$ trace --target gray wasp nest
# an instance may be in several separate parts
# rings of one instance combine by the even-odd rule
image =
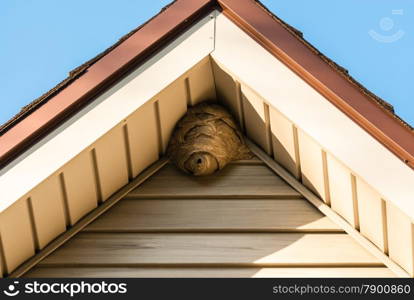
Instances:
[[[232,160],[247,159],[252,157],[251,153],[244,142],[243,137],[231,115],[225,108],[217,104],[201,103],[189,109],[184,117],[177,123],[169,143],[167,150],[167,155],[174,164],[180,169],[186,172],[197,176],[208,175],[213,173],[221,169]]]

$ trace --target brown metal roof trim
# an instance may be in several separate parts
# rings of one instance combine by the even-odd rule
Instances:
[[[17,123],[28,115],[37,108],[46,102],[62,89],[85,72],[85,70],[91,66],[101,58],[123,42],[140,29],[165,10],[175,2],[178,0],[176,0],[161,9],[160,12],[144,23],[122,37],[114,44],[93,58],[89,60],[80,66],[69,72],[69,76],[47,92],[22,108],[20,112],[0,126],[0,136],[2,135]],[[394,109],[391,104],[374,94],[349,75],[347,70],[324,55],[315,47],[303,38],[303,33],[279,18],[258,1],[257,1],[268,13],[306,44],[309,48],[320,56],[324,60],[330,64],[340,72],[345,75],[346,78],[361,88],[361,91],[376,100],[380,105],[394,113]],[[396,115],[402,123],[412,129],[414,129],[410,125]]]
[[[373,93],[364,86],[354,78],[350,75],[348,70],[335,62],[321,52],[303,37],[303,33],[294,27],[288,24],[279,18],[275,15],[263,5],[260,1],[256,0],[257,3],[273,18],[278,22],[282,24],[285,28],[293,33],[302,42],[311,50],[319,56],[323,60],[330,65],[340,73],[348,80],[359,88],[361,92],[365,94],[380,105],[386,109],[393,113],[394,116],[406,126],[412,130],[414,130],[412,126],[403,120],[397,115],[395,114],[393,105],[388,102],[380,97]]]
[[[55,95],[62,89],[66,87],[70,83],[77,78],[82,74],[91,66],[101,58],[111,51],[115,48],[156,17],[170,6],[178,0],[176,0],[161,8],[160,12],[155,15],[151,18],[139,26],[123,36],[114,44],[105,50],[83,64],[77,67],[73,70],[69,72],[68,77],[63,80],[54,87],[22,108],[17,114],[0,126],[0,136],[2,135],[15,125],[17,123],[27,116],[36,109],[45,103]]]
[[[130,70],[146,60],[164,45],[202,16],[210,11],[218,4],[225,14],[258,42],[316,89],[363,128],[410,166],[414,168],[414,143],[412,127],[394,114],[392,106],[369,91],[350,76],[347,71],[325,56],[303,38],[301,32],[288,25],[274,15],[256,0],[176,0],[147,22],[125,36],[117,43],[70,73],[68,77],[54,88],[22,109],[20,113],[0,127],[0,167],[4,166],[22,152],[88,103],[96,96],[118,80]]]
[[[157,15],[111,48],[72,72],[68,78],[49,92],[29,105],[19,114],[4,126],[0,136],[0,168],[7,164],[30,146],[79,110],[132,69],[142,63],[199,19],[211,11],[214,7],[215,1],[209,0],[176,0],[164,9]]]
[[[224,14],[271,53],[312,86],[321,94],[353,120],[386,147],[411,167],[414,168],[414,133],[411,127],[393,114],[389,107],[383,107],[386,102],[375,96],[352,78],[340,67],[324,56],[302,38],[301,34],[287,26],[276,17],[257,1],[251,0],[218,0]]]

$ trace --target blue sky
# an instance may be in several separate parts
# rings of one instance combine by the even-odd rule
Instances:
[[[141,24],[157,12],[171,0],[0,0],[0,124],[6,121],[19,111],[22,107],[41,95],[65,78],[70,71],[116,42],[120,37]],[[414,0],[344,0],[340,1],[324,0],[261,0],[265,5],[278,16],[304,33],[304,37],[326,55],[349,70],[350,74],[379,96],[393,104],[398,115],[414,126],[414,33]]]

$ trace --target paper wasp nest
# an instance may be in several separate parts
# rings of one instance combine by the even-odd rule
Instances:
[[[231,161],[235,160],[252,158],[252,154],[244,143],[243,137],[231,115],[225,108],[217,104],[202,103],[189,109],[184,117],[177,123],[169,143],[167,150],[167,154],[171,161],[180,169],[186,172],[197,176],[208,175],[213,173],[221,169]]]

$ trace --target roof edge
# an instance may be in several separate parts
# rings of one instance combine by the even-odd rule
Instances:
[[[163,7],[158,13],[142,24],[120,38],[119,38],[117,42],[106,49],[94,57],[88,60],[83,64],[68,72],[68,76],[56,85],[51,89],[34,100],[30,103],[21,108],[21,110],[11,118],[11,119],[0,125],[0,137],[17,123],[26,117],[37,108],[44,104],[61,90],[75,80],[80,76],[90,67],[94,64],[100,59],[127,39],[156,17],[178,0],[174,0],[174,1]]]
[[[273,55],[304,80],[384,146],[410,167],[414,169],[414,132],[411,126],[403,121],[393,113],[391,106],[368,90],[346,73],[344,69],[325,56],[305,40],[297,30],[287,25],[256,0],[217,0],[222,9],[223,14],[227,17]]]
[[[5,166],[36,142],[42,138],[64,121],[73,115],[125,75],[154,55],[172,40],[202,17],[209,13],[216,8],[216,0],[176,0],[162,9],[158,14],[142,25],[125,36],[117,43],[102,53],[71,72],[68,78],[63,81],[54,88],[27,106],[28,107],[0,128],[0,168]]]

